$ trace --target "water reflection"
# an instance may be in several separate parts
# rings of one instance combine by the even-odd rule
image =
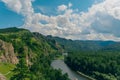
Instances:
[[[66,73],[67,73],[70,79],[73,80],[89,80],[85,78],[84,77],[79,75],[75,72],[70,69],[64,62],[63,60],[54,60],[51,65],[53,68],[57,69],[61,69],[63,74]]]

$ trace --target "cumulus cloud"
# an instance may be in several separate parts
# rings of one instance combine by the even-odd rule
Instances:
[[[15,1],[11,0],[2,0],[2,3],[3,1],[6,5],[7,6],[12,10],[18,13],[19,14],[21,14],[25,16],[30,14],[33,13],[34,13],[34,11],[32,7],[32,3],[30,3],[34,0],[13,0]]]
[[[64,11],[68,8],[67,7],[66,5],[61,5],[59,6],[58,7],[58,11]]]
[[[83,19],[84,21],[85,19],[85,23],[90,23],[89,25],[92,30],[94,30],[94,32],[98,33],[102,33],[103,37],[104,36],[107,34],[110,34],[107,36],[111,35],[115,35],[114,36],[119,38],[120,36],[118,33],[119,33],[120,25],[119,27],[120,23],[120,0],[113,0],[115,1],[111,0],[106,0],[102,2],[101,3],[93,5],[91,8],[90,7],[87,13],[85,13],[83,12],[81,16]]]
[[[18,13],[19,13],[22,7],[21,3],[19,2],[21,1],[15,0],[16,1],[8,0],[2,0],[10,9]]]
[[[120,41],[120,34],[118,34],[120,29],[120,0],[104,0],[101,2],[93,4],[88,10],[87,12],[75,12],[76,10],[71,9],[72,5],[70,2],[68,5],[61,5],[57,8],[59,12],[63,12],[63,14],[60,14],[56,16],[49,16],[39,13],[35,13],[33,8],[32,5],[32,1],[35,1],[33,0],[14,0],[16,1],[10,0],[2,0],[9,8],[19,14],[23,15],[24,17],[25,22],[23,26],[22,27],[29,29],[32,31],[36,31],[46,35],[51,35],[63,37],[71,39],[82,39],[97,40],[101,40],[99,39],[106,40],[115,40]]]

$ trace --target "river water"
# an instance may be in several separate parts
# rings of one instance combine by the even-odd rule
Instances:
[[[63,60],[54,60],[51,64],[51,66],[55,69],[61,69],[63,74],[66,73],[67,73],[70,79],[73,80],[89,80],[84,77],[71,70],[64,62]]]

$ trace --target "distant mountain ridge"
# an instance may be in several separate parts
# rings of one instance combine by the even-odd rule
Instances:
[[[63,45],[66,51],[76,51],[74,52],[79,51],[90,51],[105,50],[120,50],[120,42],[110,41],[104,41],[100,40],[102,41],[98,40],[94,41],[96,40],[74,40],[68,39],[57,37],[53,37],[49,35],[48,37],[47,35],[47,38],[52,39],[59,43],[59,44]]]

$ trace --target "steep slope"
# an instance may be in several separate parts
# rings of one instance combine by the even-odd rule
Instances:
[[[14,49],[14,50],[16,54],[20,54],[21,53],[21,49],[23,48],[27,51],[25,52],[29,52],[33,58],[34,55],[35,56],[34,52],[35,53],[39,53],[40,54],[45,53],[43,54],[54,53],[55,51],[56,50],[52,48],[51,45],[49,45],[48,41],[45,39],[43,35],[39,35],[39,38],[35,35],[29,31],[25,29],[10,28],[6,28],[8,29],[1,29],[0,35],[1,43],[3,40],[5,44],[6,43],[7,48],[9,47],[7,43],[9,43],[10,47],[10,48]],[[32,55],[33,52],[33,56]],[[30,58],[30,55],[29,56]]]
[[[8,62],[14,64],[18,63],[18,60],[14,52],[14,49],[12,44],[10,43],[5,42],[1,40],[0,41],[0,62]]]
[[[51,61],[54,57],[56,55],[59,53],[61,53],[59,49],[62,49],[60,45],[53,41],[53,42],[48,40],[46,37],[38,33],[32,33],[28,30],[24,29],[20,29],[13,27],[15,28],[0,29],[0,64],[9,63],[16,64],[16,66],[11,73],[13,73],[13,75],[8,79],[14,80],[18,79],[23,80],[23,79],[28,80],[32,79],[33,80],[52,80],[53,77],[55,79],[53,80],[58,80],[59,77],[60,79],[61,80],[69,80],[66,75],[61,75],[63,74],[59,71],[52,69],[50,66]],[[58,76],[55,76],[56,75]]]

